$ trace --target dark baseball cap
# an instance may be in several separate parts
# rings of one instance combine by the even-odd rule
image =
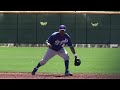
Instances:
[[[59,28],[59,30],[63,30],[66,31],[66,26],[64,25],[60,25]]]

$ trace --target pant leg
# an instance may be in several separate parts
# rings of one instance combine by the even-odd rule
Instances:
[[[58,55],[62,57],[64,59],[65,67],[65,74],[67,70],[68,72],[69,70],[69,57],[67,52],[63,47],[58,53]]]
[[[57,54],[65,60],[69,60],[68,52],[63,48],[59,51],[58,52]]]
[[[57,54],[57,52],[49,48],[48,49],[45,55],[42,60],[41,62],[40,60],[40,65],[42,65],[46,64],[48,60],[49,60]]]

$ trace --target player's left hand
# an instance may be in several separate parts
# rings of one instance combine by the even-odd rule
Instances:
[[[80,59],[75,57],[74,64],[75,66],[79,66],[81,64],[81,60]]]
[[[79,66],[81,64],[81,60],[78,58],[77,54],[74,54],[75,58],[74,63],[75,66]]]
[[[77,57],[78,56],[75,56],[75,60]]]
[[[74,54],[76,60],[77,57],[77,54]]]

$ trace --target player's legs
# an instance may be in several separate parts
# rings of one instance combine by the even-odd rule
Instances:
[[[40,61],[41,66],[42,65],[46,64],[48,60],[49,60],[57,54],[57,52],[53,50],[48,48],[48,49],[43,59],[41,60],[43,61]]]
[[[65,67],[65,75],[68,76],[72,76],[72,75],[69,71],[69,58],[68,53],[63,47],[58,53],[58,55],[64,59]]]
[[[32,73],[32,75],[36,75],[35,74],[39,67],[47,63],[47,61],[51,59],[51,58],[57,54],[54,50],[48,48],[48,49],[44,57],[43,58],[37,65],[33,70]]]

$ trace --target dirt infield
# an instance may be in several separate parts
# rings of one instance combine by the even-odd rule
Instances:
[[[31,73],[0,73],[0,79],[120,79],[120,75],[110,74],[73,74],[73,76],[65,76],[62,74],[54,74],[40,73],[35,74],[37,75],[32,76]]]

